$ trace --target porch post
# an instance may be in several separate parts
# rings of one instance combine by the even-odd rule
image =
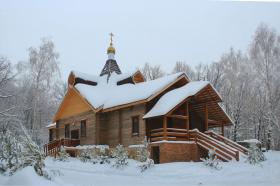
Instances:
[[[168,117],[164,116],[163,121],[163,134],[164,140],[167,140],[167,118]]]
[[[186,116],[188,116],[188,117],[185,121],[186,123],[187,135],[188,141],[190,137],[189,128],[189,107],[188,109],[189,105],[187,101],[186,104]]]
[[[224,136],[224,123],[221,123],[221,128],[222,136]]]
[[[206,102],[205,104],[205,131],[209,130],[208,129],[208,107]]]

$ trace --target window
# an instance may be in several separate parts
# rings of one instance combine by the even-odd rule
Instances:
[[[49,132],[49,142],[53,141],[53,129],[50,129]]]
[[[71,125],[67,124],[65,126],[65,138],[70,138],[70,126]]]
[[[80,126],[81,130],[81,137],[86,137],[86,120],[82,120],[81,123],[81,128]]]
[[[55,136],[56,134],[56,139],[59,139],[59,123],[57,121],[56,125]]]
[[[139,133],[139,116],[136,116],[132,117],[132,135],[138,135]]]

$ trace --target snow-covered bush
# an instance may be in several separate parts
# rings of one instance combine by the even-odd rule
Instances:
[[[44,171],[44,161],[45,157],[42,150],[30,137],[27,133],[24,127],[22,127],[23,134],[17,134],[8,130],[2,131],[0,138],[0,154],[1,168],[2,172],[8,173],[10,176],[14,173],[19,169],[29,166],[33,166],[37,174],[44,177],[49,178],[49,177],[46,171]]]
[[[251,164],[257,164],[261,162],[266,160],[266,159],[263,152],[261,151],[259,147],[256,146],[258,145],[250,145],[250,147],[248,153],[247,162],[249,162]]]
[[[150,160],[150,153],[148,148],[149,142],[148,143],[146,136],[143,142],[142,146],[138,147],[137,151],[137,155],[140,162],[141,162],[139,166],[139,168],[141,169],[141,173],[142,172],[154,166],[154,162],[151,158]]]
[[[13,135],[9,130],[2,130],[0,134],[0,173],[7,173],[10,175],[12,175],[15,171],[21,167],[22,163],[22,152],[21,154],[22,149],[22,145],[21,145],[17,135]]]
[[[128,165],[128,153],[126,149],[125,150],[124,146],[119,144],[120,145],[117,145],[115,149],[112,151],[112,155],[115,160],[113,166],[117,168],[123,168],[123,167]]]
[[[204,165],[214,169],[219,170],[222,168],[220,164],[221,161],[218,159],[217,158],[216,153],[215,155],[215,150],[211,150],[211,148],[208,152],[208,157],[204,159],[205,158],[201,158],[201,161],[202,159]]]
[[[60,161],[67,161],[70,156],[66,151],[64,147],[61,147],[60,152],[59,150],[58,155],[56,159]]]
[[[78,156],[81,161],[85,163],[85,162],[89,162],[93,161],[94,157],[95,159],[96,157],[95,151],[91,148],[87,148],[85,149],[81,149],[80,152],[79,156]]]
[[[142,172],[143,172],[148,169],[149,169],[154,166],[154,161],[152,159],[148,159],[144,162],[140,163],[139,167],[141,171]]]
[[[23,147],[22,155],[23,159],[23,167],[29,166],[33,166],[36,172],[39,176],[43,176],[49,179],[50,179],[49,175],[48,174],[44,169],[45,165],[44,162],[45,156],[41,148],[31,139],[29,135],[25,132],[24,135],[20,136],[20,140]]]
[[[148,159],[150,154],[148,148],[148,144],[149,144],[146,138],[145,136],[145,138],[142,145],[137,148],[137,156],[140,162],[144,162]]]
[[[100,146],[99,148],[99,152],[98,159],[100,164],[105,164],[105,163],[109,164],[110,162],[109,157],[110,159],[109,154],[106,147],[104,146]]]

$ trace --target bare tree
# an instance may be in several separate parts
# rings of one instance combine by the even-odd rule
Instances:
[[[280,126],[279,119],[279,115],[277,118],[277,113],[279,113],[280,89],[280,84],[279,80],[280,76],[279,74],[280,68],[280,36],[276,32],[276,31],[270,28],[266,24],[261,24],[257,29],[253,40],[251,44],[250,53],[251,60],[254,62],[256,70],[257,70],[257,74],[262,82],[261,86],[263,86],[263,90],[266,98],[268,112],[267,113],[268,120],[267,137],[268,139],[267,144],[267,148],[270,149],[272,144],[272,131],[274,126],[279,131]]]
[[[158,65],[153,66],[148,63],[145,63],[144,67],[141,70],[141,71],[144,76],[146,80],[152,80],[156,79],[165,75],[165,74],[161,68],[161,67],[162,66]]]
[[[58,87],[62,84],[60,78],[60,73],[58,61],[59,56],[55,49],[54,43],[50,40],[46,39],[42,39],[41,45],[37,48],[33,47],[29,48],[29,57],[28,61],[19,63],[18,66],[19,75],[17,79],[19,84],[22,89],[20,90],[25,110],[23,111],[25,116],[25,124],[33,133],[33,134],[37,136],[39,130],[50,121],[53,114],[56,108],[57,104],[57,97],[53,96]]]
[[[190,79],[194,79],[195,77],[195,73],[191,67],[187,64],[187,63],[179,61],[177,63],[176,61],[175,67],[173,69],[172,73],[184,72]]]
[[[12,72],[12,67],[10,62],[7,58],[3,57],[0,57],[0,124],[2,129],[6,127],[9,121],[9,119],[12,115],[13,116],[15,109],[16,108],[14,102],[14,95],[11,93],[13,92],[11,88],[11,81],[14,77],[13,73]]]

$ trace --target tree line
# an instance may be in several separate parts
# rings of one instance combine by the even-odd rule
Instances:
[[[256,29],[248,48],[245,52],[231,48],[221,56],[219,60],[208,64],[199,64],[193,68],[186,62],[182,61],[177,62],[171,72],[165,72],[160,65],[152,65],[147,62],[141,70],[146,79],[150,80],[158,78],[170,73],[185,72],[191,80],[209,80],[221,95],[223,99],[222,105],[233,121],[233,126],[226,129],[226,135],[235,141],[254,138],[259,140],[269,149],[280,149],[280,60],[280,35],[272,28],[265,24],[260,24]]]
[[[0,59],[0,127],[1,131],[10,130],[21,134],[20,126],[24,126],[35,141],[39,144],[45,143],[47,139],[48,135],[47,129],[44,127],[49,123],[50,123],[59,103],[63,97],[65,90],[65,86],[61,79],[58,59],[59,55],[55,48],[53,41],[49,39],[43,38],[39,47],[30,47],[28,50],[28,59],[24,61],[21,61],[14,65],[5,57],[1,56]]]

